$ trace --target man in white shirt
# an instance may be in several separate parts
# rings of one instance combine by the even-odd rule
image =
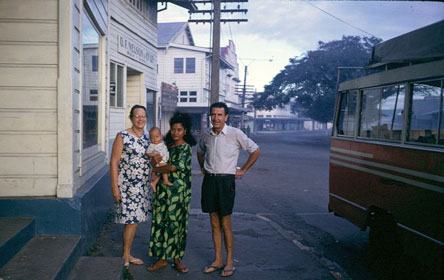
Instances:
[[[259,147],[240,130],[225,124],[228,119],[228,108],[226,104],[222,102],[218,102],[211,105],[210,112],[212,127],[204,133],[197,148],[197,156],[204,178],[202,185],[202,195],[201,199],[202,211],[210,214],[210,216],[215,254],[215,260],[208,266],[204,268],[204,273],[211,273],[223,268],[220,276],[227,277],[233,275],[235,269],[232,256],[234,241],[231,225],[231,216],[234,203],[235,193],[235,179],[239,178],[246,173],[248,169],[252,166],[260,155]],[[239,154],[241,148],[250,153],[249,157],[245,163],[241,168],[236,168]],[[227,258],[225,266],[223,265],[222,254],[222,240],[221,223],[224,233],[224,238],[227,254]]]

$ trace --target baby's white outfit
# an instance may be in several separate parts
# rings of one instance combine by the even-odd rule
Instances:
[[[162,159],[160,163],[161,164],[163,165],[167,163],[169,159],[169,154],[167,146],[163,143],[165,142],[162,142],[158,144],[150,143],[150,144],[147,150],[147,153],[159,153],[162,157]]]

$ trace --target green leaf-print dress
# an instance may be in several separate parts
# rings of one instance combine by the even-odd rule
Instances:
[[[168,179],[175,185],[171,186],[165,186],[161,180],[158,186],[152,201],[152,221],[149,251],[149,255],[164,259],[172,259],[176,258],[183,259],[186,243],[189,213],[191,194],[191,169],[192,149],[190,145],[186,143],[169,149],[170,157],[169,164],[175,166],[177,170],[168,174]]]

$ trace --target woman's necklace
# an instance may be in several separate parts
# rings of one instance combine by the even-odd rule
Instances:
[[[136,132],[133,127],[131,129],[134,134],[139,138],[141,138],[143,134],[143,130],[142,133],[140,135],[136,133]]]

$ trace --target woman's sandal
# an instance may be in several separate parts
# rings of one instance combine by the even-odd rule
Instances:
[[[142,265],[143,263],[143,261],[142,260],[137,258],[133,258],[132,260],[128,260],[124,262],[124,267],[128,269],[130,264],[138,265]]]
[[[173,268],[177,270],[178,272],[183,273],[187,273],[189,270],[186,266],[180,263],[179,265],[173,264]]]
[[[234,273],[236,269],[234,266],[232,269],[228,270],[223,269],[221,273],[220,274],[221,277],[231,277]]]
[[[155,263],[150,265],[146,267],[147,270],[151,272],[164,268],[169,264],[166,262],[163,264],[157,264],[157,262]]]
[[[219,267],[211,265],[210,266],[206,266],[203,270],[203,271],[205,274],[209,274],[224,268],[224,266],[223,265]]]

